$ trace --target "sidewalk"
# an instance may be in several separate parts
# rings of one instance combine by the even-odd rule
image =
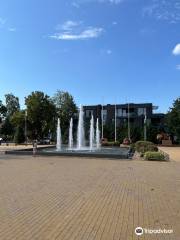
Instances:
[[[169,154],[170,158],[170,159],[175,161],[180,162],[180,147],[160,147],[158,148],[168,154]]]
[[[26,145],[28,146],[24,145],[19,145],[9,144],[7,147],[6,144],[2,144],[4,145],[0,145],[0,153],[2,153],[6,151],[16,150],[20,150],[23,149],[21,150],[26,149],[32,149],[32,145]],[[38,148],[51,146],[53,145],[38,145]]]
[[[10,156],[4,155],[4,160],[0,161],[0,217],[1,221],[0,228],[0,240],[7,240],[104,240],[179,240],[180,232],[180,211],[179,207],[180,201],[180,164],[174,161],[170,162],[138,161],[112,161],[83,158],[47,157],[40,157],[34,158],[31,156]],[[140,237],[136,236],[134,232],[136,227],[142,227],[148,229],[161,229],[174,230],[173,234],[144,234]],[[4,161],[7,157],[9,161]]]

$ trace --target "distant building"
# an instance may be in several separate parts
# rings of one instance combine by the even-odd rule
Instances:
[[[87,120],[91,118],[92,114],[96,120],[97,117],[102,123],[102,115],[103,117],[103,121],[104,125],[109,124],[114,124],[115,120],[115,106],[116,108],[116,119],[117,127],[121,127],[122,126],[127,122],[128,122],[128,112],[129,114],[129,121],[131,125],[139,127],[143,127],[145,118],[146,116],[147,122],[147,123],[157,127],[163,127],[164,123],[164,116],[166,116],[162,113],[154,113],[154,110],[158,109],[151,103],[146,103],[138,104],[131,103],[127,104],[120,104],[114,105],[108,104],[103,106],[101,105],[96,105],[84,106],[85,119]]]

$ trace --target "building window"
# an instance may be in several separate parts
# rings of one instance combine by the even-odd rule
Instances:
[[[91,117],[93,114],[93,110],[86,110],[85,114],[87,118],[91,118]]]
[[[146,115],[146,108],[138,108],[138,116]]]
[[[101,111],[101,115],[103,119],[103,123],[105,123],[107,119],[107,111],[108,110],[104,109],[102,110]]]
[[[125,110],[127,109],[123,109],[122,115],[123,117],[127,117],[128,115],[127,111]]]
[[[123,112],[122,109],[117,109],[117,117],[122,117],[123,116]]]
[[[117,117],[127,117],[128,113],[127,115],[127,110],[125,109],[117,109]]]

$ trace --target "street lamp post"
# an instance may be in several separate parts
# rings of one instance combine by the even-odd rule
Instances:
[[[117,105],[115,103],[115,143],[117,140]]]
[[[130,130],[130,106],[128,102],[128,138],[130,142],[130,133],[131,135]]]
[[[103,134],[104,128],[104,112],[103,114],[104,108],[102,103],[101,116],[101,129],[102,127],[101,132],[101,137],[103,140],[104,136],[104,132]]]
[[[27,146],[27,109],[25,112],[25,143]]]
[[[144,111],[144,141],[147,141],[147,117],[146,108]]]

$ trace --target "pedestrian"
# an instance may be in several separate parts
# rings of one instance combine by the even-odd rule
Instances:
[[[33,143],[33,155],[35,158],[37,151],[37,140],[34,140]]]

